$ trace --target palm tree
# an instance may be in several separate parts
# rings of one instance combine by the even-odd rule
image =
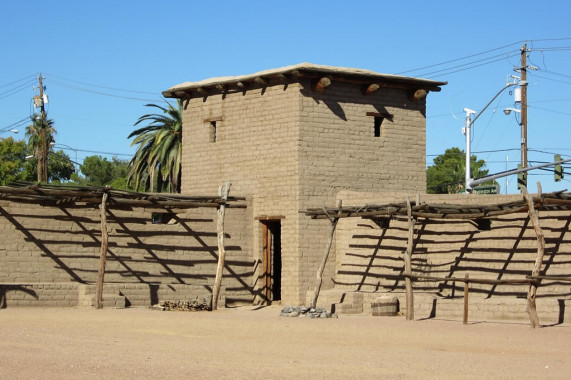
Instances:
[[[52,119],[46,119],[45,115],[34,114],[31,118],[32,124],[26,127],[26,131],[25,134],[28,139],[28,146],[32,149],[33,153],[37,160],[38,164],[38,182],[47,181],[47,175],[45,179],[43,175],[47,173],[47,151],[53,142],[56,131],[54,127],[54,123]],[[44,129],[45,131],[45,146],[42,136]]]
[[[140,117],[134,125],[136,126],[142,123],[148,123],[147,125],[132,132],[127,138],[135,137],[130,146],[138,145],[137,151],[129,163],[130,171],[128,177],[128,184],[138,190],[159,192],[164,190],[174,193],[180,192],[182,147],[182,101],[177,99],[177,108],[167,102],[167,107],[149,103],[145,106],[157,108],[162,111],[162,114],[147,114]]]

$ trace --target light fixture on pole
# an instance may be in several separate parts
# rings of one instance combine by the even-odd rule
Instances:
[[[493,98],[477,113],[474,111],[467,108],[463,109],[466,114],[466,126],[462,128],[462,132],[466,135],[466,153],[465,176],[465,190],[468,195],[472,190],[470,183],[474,181],[471,179],[470,156],[470,146],[471,140],[470,131],[471,127],[474,123],[490,105],[503,91],[512,86],[527,86],[528,82],[524,80],[520,80],[517,82],[510,82],[506,84],[503,88],[499,90]],[[473,120],[471,117],[472,114],[476,114]],[[514,79],[518,79],[515,76]],[[509,110],[515,110],[514,108]]]
[[[0,133],[5,133],[10,132],[15,134],[19,133],[19,130],[15,129],[9,129],[11,130],[0,131]]]
[[[465,171],[465,189],[466,193],[471,192],[470,182],[472,181],[471,174],[471,127],[472,123],[471,119],[472,115],[476,114],[476,111],[472,110],[468,108],[464,108],[464,112],[466,113],[466,125],[462,131],[466,138],[466,148]]]
[[[511,107],[504,109],[504,111],[503,111],[505,115],[510,115],[510,114],[512,111],[516,113],[521,113],[521,110],[514,108]]]
[[[71,162],[74,164],[76,170],[76,174],[79,171],[78,166],[79,165],[77,161],[77,149],[67,145],[59,143],[53,142],[49,144],[50,145],[57,148],[58,147],[63,147],[74,151],[75,155],[75,161]]]

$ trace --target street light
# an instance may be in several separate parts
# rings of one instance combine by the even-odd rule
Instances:
[[[54,147],[63,147],[74,151],[75,155],[75,160],[73,163],[75,164],[76,168],[76,173],[78,172],[77,153],[78,150],[77,149],[67,145],[53,142],[49,144]]]
[[[504,109],[504,111],[503,111],[505,115],[510,115],[510,114],[512,111],[516,113],[521,113],[521,110],[514,108],[511,107]]]
[[[11,130],[0,131],[0,133],[5,133],[10,132],[15,134],[19,133],[19,130],[15,129],[9,129]]]
[[[481,115],[490,105],[503,91],[512,86],[527,86],[528,82],[524,80],[520,80],[517,82],[510,82],[506,84],[503,88],[499,90],[493,98],[477,113],[474,111],[467,108],[463,109],[466,114],[466,125],[462,129],[462,133],[466,135],[466,144],[465,185],[465,189],[467,195],[472,191],[470,184],[472,182],[471,173],[471,168],[470,145],[471,141],[470,132],[471,127],[474,123]],[[473,119],[470,117],[474,114],[476,114]],[[516,109],[510,109],[511,111]]]

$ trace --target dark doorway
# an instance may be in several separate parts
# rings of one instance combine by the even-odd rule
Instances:
[[[262,283],[263,285],[262,294],[268,302],[281,300],[281,275],[282,269],[281,246],[281,224],[280,220],[268,220],[262,222],[262,246],[263,250],[262,259],[263,276]]]

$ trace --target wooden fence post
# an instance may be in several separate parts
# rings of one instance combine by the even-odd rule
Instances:
[[[464,291],[464,306],[463,323],[465,326],[468,322],[468,311],[469,293],[469,274],[467,273],[465,274]]]
[[[406,297],[406,320],[414,320],[414,300],[412,282],[412,267],[411,260],[413,245],[414,221],[412,217],[412,213],[411,202],[409,197],[407,197],[407,204],[408,226],[408,235],[407,248],[404,255],[404,271],[406,275],[405,279]]]
[[[322,283],[322,278],[323,274],[330,251],[335,230],[338,219],[329,215],[323,207],[324,212],[328,217],[331,223],[331,225],[327,243],[324,254],[321,261],[320,265],[317,271],[316,279],[316,283],[313,296],[310,302],[310,307],[315,308],[317,304],[317,301]],[[338,215],[341,214],[342,204],[342,200],[339,200],[338,207]]]
[[[215,280],[213,288],[212,301],[212,310],[217,310],[218,302],[223,274],[223,269],[225,261],[224,232],[224,221],[226,204],[231,185],[231,183],[227,182],[224,187],[220,186],[219,191],[219,196],[221,197],[222,201],[218,209],[217,231],[218,243],[218,260]]]
[[[108,196],[108,192],[104,192],[102,198],[100,206],[101,230],[100,264],[98,272],[97,282],[96,289],[96,308],[99,309],[103,308],[103,288],[104,278],[106,263],[106,256],[108,248],[108,232],[107,227],[106,208],[106,204]]]
[[[521,190],[528,204],[528,214],[537,236],[538,244],[537,255],[532,272],[532,276],[538,276],[542,267],[545,245],[545,239],[540,225],[538,216],[534,206],[533,199],[527,191],[526,187],[522,186]],[[539,322],[537,313],[536,304],[537,282],[531,282],[527,298],[527,309],[530,320],[531,327],[535,328],[539,326]]]

